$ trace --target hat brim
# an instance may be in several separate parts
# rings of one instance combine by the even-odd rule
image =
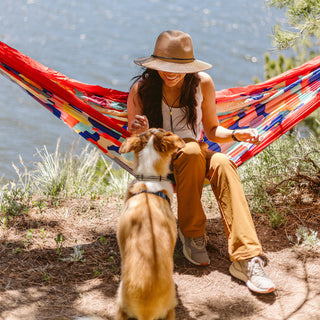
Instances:
[[[192,62],[184,63],[173,62],[169,61],[165,61],[155,57],[149,56],[151,57],[139,58],[134,60],[135,64],[151,69],[165,72],[180,73],[194,73],[203,71],[212,68],[212,65],[207,63],[200,60],[193,60]]]

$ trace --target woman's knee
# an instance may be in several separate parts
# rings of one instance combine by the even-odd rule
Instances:
[[[198,143],[196,142],[189,142],[179,151],[178,156],[179,157],[183,157],[188,159],[188,161],[193,161],[191,160],[198,161],[198,159],[203,159],[204,157],[204,156]]]
[[[205,156],[201,150],[200,145],[196,142],[189,142],[178,152],[177,156],[173,163],[175,167],[181,167],[179,166],[188,167],[192,167],[194,171],[195,170],[205,170],[205,162],[206,164]]]
[[[183,154],[184,154],[188,156],[197,156],[201,155],[201,149],[198,143],[196,142],[189,142],[185,144],[185,145],[182,149]]]
[[[228,158],[225,154],[221,153],[216,153],[211,157],[210,162],[210,167],[213,168],[224,168],[226,169],[231,167],[236,170],[236,166],[234,162]]]

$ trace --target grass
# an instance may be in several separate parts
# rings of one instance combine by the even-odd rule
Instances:
[[[63,193],[67,196],[71,196],[80,197],[89,194],[93,197],[97,194],[106,193],[109,186],[114,184],[108,181],[112,181],[112,164],[106,162],[98,149],[90,148],[88,144],[79,155],[72,151],[66,155],[62,155],[59,151],[59,140],[54,154],[50,154],[45,147],[37,152],[40,157],[41,161],[36,164],[36,169],[31,173],[34,186],[41,192],[48,197],[55,197],[59,194]]]
[[[131,178],[130,174],[123,170],[118,169],[114,169],[113,164],[107,161],[99,150],[88,145],[78,155],[73,148],[69,154],[62,154],[59,149],[60,143],[59,139],[54,154],[49,153],[46,146],[36,152],[41,161],[34,163],[34,170],[28,171],[20,156],[20,166],[14,165],[17,176],[17,181],[13,181],[2,186],[1,199],[2,211],[8,212],[8,210],[19,212],[23,206],[21,202],[29,195],[36,193],[47,198],[64,197],[81,197],[89,194],[93,199],[96,195],[103,194],[124,193],[128,182]],[[42,198],[33,204],[40,208],[45,204]]]

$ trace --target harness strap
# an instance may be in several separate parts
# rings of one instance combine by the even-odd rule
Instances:
[[[139,175],[135,175],[135,178],[140,181],[168,181],[168,178],[167,177],[159,176],[149,176]]]
[[[171,203],[170,199],[163,191],[153,192],[145,190],[142,191],[137,193],[132,194],[131,197],[132,197],[139,194],[144,193],[148,193],[156,195],[168,201],[168,202],[171,207]]]

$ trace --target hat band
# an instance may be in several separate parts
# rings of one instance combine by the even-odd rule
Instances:
[[[172,60],[186,62],[191,62],[195,60],[195,58],[194,57],[190,58],[181,58],[169,57],[165,57],[152,54],[151,56],[155,58],[157,58],[165,60]]]

